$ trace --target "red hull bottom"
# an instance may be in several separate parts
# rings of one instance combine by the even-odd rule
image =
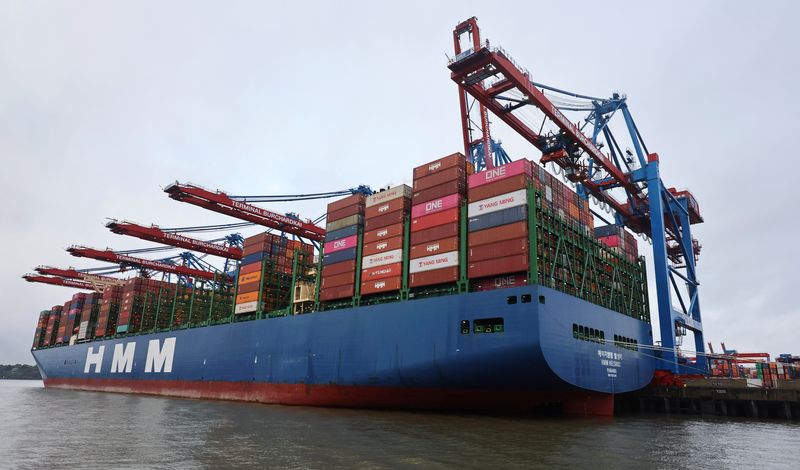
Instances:
[[[200,399],[209,399],[256,402],[274,404],[356,408],[423,410],[462,410],[525,413],[545,406],[560,405],[563,413],[580,415],[613,416],[614,395],[593,392],[560,390],[553,391],[487,390],[410,388],[359,386],[287,384],[244,382],[179,381],[151,380],[48,378],[44,380],[44,387],[79,390],[145,394]]]

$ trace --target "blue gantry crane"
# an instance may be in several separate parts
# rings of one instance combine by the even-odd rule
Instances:
[[[697,357],[705,357],[696,263],[702,246],[692,236],[692,225],[704,222],[697,201],[689,191],[672,189],[661,180],[659,155],[649,151],[629,109],[626,96],[616,93],[609,98],[601,98],[567,91],[533,81],[531,73],[518,65],[504,49],[482,42],[476,17],[472,17],[456,26],[453,32],[455,54],[449,65],[451,77],[458,85],[465,153],[470,156],[477,169],[490,168],[506,160],[508,156],[492,138],[489,129],[489,111],[543,153],[540,162],[556,165],[584,199],[591,198],[599,205],[614,212],[615,223],[651,240],[661,341],[661,369],[683,372],[678,350],[687,331],[693,332]],[[618,138],[612,131],[612,124],[624,129],[630,149],[623,151]],[[583,113],[583,124],[577,125],[565,113]]]

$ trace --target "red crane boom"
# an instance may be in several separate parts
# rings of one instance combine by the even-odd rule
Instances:
[[[609,184],[619,185],[626,188],[640,207],[647,207],[646,200],[637,186],[605,155],[533,84],[527,72],[521,70],[499,50],[492,49],[478,43],[468,50],[461,52],[449,66],[452,73],[451,78],[480,103],[491,111],[535,147],[542,149],[542,136],[509,111],[514,110],[497,97],[508,90],[515,90],[523,96],[524,100],[520,105],[532,105],[540,110],[583,151],[590,155],[594,160],[608,175]],[[589,179],[582,168],[571,168],[564,151],[556,154],[546,154],[542,156],[541,162],[553,161],[573,172],[571,180],[580,182],[598,199],[605,202],[625,217],[638,232],[646,232],[649,227],[645,220],[633,214],[629,205],[619,201],[603,191],[603,187],[598,186]],[[456,50],[460,52],[459,35],[469,30],[478,35],[477,21],[474,17],[455,27]],[[486,89],[483,85],[483,79],[502,74],[503,78]]]
[[[110,283],[116,285],[121,285],[124,281],[120,279],[108,276],[94,274],[82,272],[74,269],[65,269],[46,266],[40,266],[34,269],[39,273],[43,275],[55,276],[65,278],[76,279],[90,282],[95,281],[103,283]]]
[[[231,259],[240,260],[242,257],[242,249],[234,246],[226,246],[211,242],[196,239],[170,232],[165,232],[155,225],[148,227],[143,226],[129,222],[122,222],[112,221],[105,225],[114,233],[131,236],[158,243]]]
[[[65,278],[45,276],[40,276],[27,274],[22,277],[29,282],[42,283],[54,285],[89,290],[94,291],[98,290],[95,285],[81,280]]]
[[[243,202],[231,198],[226,194],[220,191],[212,192],[194,185],[183,184],[176,182],[163,190],[172,198],[176,200],[193,204],[216,212],[304,238],[313,241],[324,242],[326,230],[312,223],[299,220],[283,215]]]
[[[72,246],[66,250],[75,257],[85,257],[117,264],[125,264],[141,268],[151,269],[156,271],[179,275],[188,276],[211,281],[215,279],[220,275],[213,272],[200,270],[185,266],[178,266],[158,261],[144,259],[116,253],[111,250],[100,250],[79,246]]]

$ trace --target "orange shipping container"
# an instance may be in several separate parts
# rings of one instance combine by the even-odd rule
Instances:
[[[239,269],[239,276],[240,276],[256,272],[260,273],[262,269],[262,265],[261,261],[256,263],[253,263],[245,265],[241,265]]]
[[[260,294],[256,291],[254,292],[237,295],[236,300],[236,304],[244,303],[258,300],[258,294]]]
[[[238,283],[240,286],[246,284],[260,281],[261,277],[261,272],[259,271],[245,274],[240,274],[238,279]]]

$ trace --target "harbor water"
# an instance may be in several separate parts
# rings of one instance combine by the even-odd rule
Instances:
[[[799,468],[800,424],[780,421],[665,416],[661,415],[616,418],[520,417],[315,408],[179,399],[160,397],[47,389],[38,381],[0,381],[0,468],[160,468],[169,469],[192,468],[589,468]]]

